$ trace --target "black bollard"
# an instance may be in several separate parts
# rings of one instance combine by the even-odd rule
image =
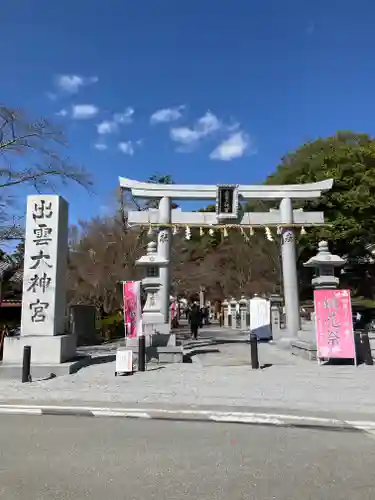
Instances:
[[[31,363],[31,346],[24,346],[23,354],[22,375],[22,383],[31,382],[31,369],[30,371]]]
[[[146,349],[145,334],[144,336],[143,334],[139,336],[139,340],[138,359],[138,371],[142,371],[144,372],[146,368]]]
[[[252,369],[259,369],[258,348],[258,342],[257,335],[252,333],[250,335],[250,341],[251,359],[251,363]]]
[[[3,330],[0,334],[0,361],[2,361],[3,357],[4,342],[5,334]]]

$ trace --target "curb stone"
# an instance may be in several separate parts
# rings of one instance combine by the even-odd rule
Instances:
[[[0,405],[0,415],[21,415],[95,417],[111,417],[131,419],[145,419],[199,422],[226,423],[254,425],[297,428],[334,431],[363,432],[375,435],[375,421],[349,420],[343,420],[334,418],[302,416],[287,414],[244,412],[230,412],[209,410],[163,409],[159,408],[145,409],[128,407],[120,408],[100,407],[70,406],[38,405]]]

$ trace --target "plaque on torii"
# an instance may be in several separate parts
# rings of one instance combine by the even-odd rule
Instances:
[[[238,185],[228,184],[220,184],[217,186],[216,205],[216,217],[219,222],[223,220],[238,219],[238,209],[239,205],[238,194]]]

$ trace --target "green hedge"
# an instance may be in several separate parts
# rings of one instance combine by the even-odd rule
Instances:
[[[123,314],[121,310],[109,316],[102,318],[99,322],[101,332],[104,340],[108,341],[114,339],[120,338],[125,336]]]
[[[352,298],[352,306],[362,307],[368,309],[375,309],[375,301],[369,299],[357,298]]]

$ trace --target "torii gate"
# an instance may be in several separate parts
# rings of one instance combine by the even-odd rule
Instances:
[[[120,187],[130,191],[134,198],[160,199],[159,208],[146,211],[131,211],[128,215],[129,224],[159,226],[158,243],[158,254],[170,262],[171,242],[171,227],[178,225],[219,228],[224,224],[238,225],[240,228],[261,226],[266,227],[278,226],[281,230],[283,283],[287,326],[289,335],[297,335],[300,325],[298,282],[296,260],[295,227],[324,225],[324,212],[305,212],[301,209],[293,210],[292,199],[304,200],[319,198],[323,192],[331,189],[334,181],[330,179],[314,183],[287,185],[240,185],[230,184],[208,185],[197,185],[157,184],[137,181],[119,177]],[[281,200],[278,211],[245,213],[239,221],[239,199]],[[171,200],[212,200],[216,200],[216,213],[200,212],[184,212],[180,209],[171,209]],[[168,321],[170,280],[170,265],[161,271],[162,290],[161,294],[162,310],[166,321]]]

